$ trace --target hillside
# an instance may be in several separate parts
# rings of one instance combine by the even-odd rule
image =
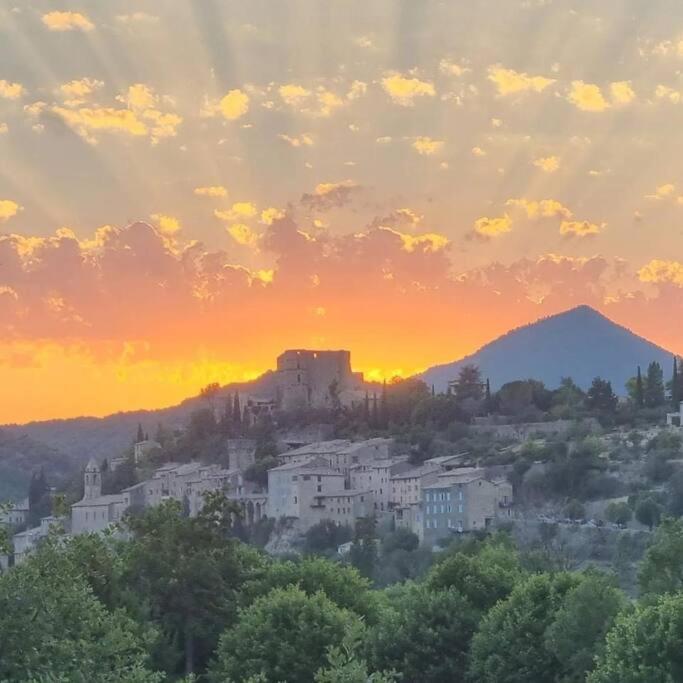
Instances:
[[[0,426],[0,499],[23,496],[31,471],[43,465],[51,483],[67,478],[76,471],[91,457],[101,460],[118,456],[131,445],[139,423],[152,438],[160,423],[171,430],[185,426],[190,413],[200,406],[203,399],[192,397],[175,406],[157,410],[147,410],[123,412],[101,418],[91,417],[34,422],[22,425],[10,425]],[[267,373],[253,382],[228,385],[222,388],[217,401],[235,391],[239,391],[243,396],[250,394],[268,396],[272,391],[272,373]]]
[[[424,372],[421,376],[428,385],[434,385],[437,390],[445,390],[449,380],[456,378],[460,366],[476,363],[495,389],[512,380],[532,378],[542,381],[550,388],[557,387],[562,377],[569,376],[584,389],[589,387],[594,377],[599,376],[611,380],[615,393],[624,394],[626,381],[635,374],[637,364],[645,369],[650,362],[657,361],[663,366],[666,377],[670,370],[672,354],[615,323],[588,306],[581,306],[511,331],[486,345],[475,353],[458,361],[433,367]]]

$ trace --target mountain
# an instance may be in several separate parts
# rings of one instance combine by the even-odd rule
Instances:
[[[449,380],[455,379],[461,366],[474,363],[481,369],[483,377],[489,377],[493,390],[508,382],[518,379],[535,379],[544,382],[548,388],[557,388],[562,377],[572,377],[581,388],[587,389],[596,376],[610,380],[616,394],[625,394],[625,382],[635,374],[638,364],[645,371],[649,362],[658,361],[664,369],[665,379],[670,371],[673,354],[620,326],[588,306],[581,306],[513,330],[486,345],[473,354],[458,361],[433,367],[424,372],[421,377],[429,386],[434,385],[437,390],[445,390]]]

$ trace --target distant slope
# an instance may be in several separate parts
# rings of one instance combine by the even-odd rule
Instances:
[[[168,429],[184,427],[191,413],[202,405],[202,398],[192,397],[175,406],[163,409],[123,412],[101,418],[88,417],[28,423],[24,425],[10,425],[0,426],[0,477],[12,482],[4,491],[0,484],[0,502],[6,495],[16,493],[17,484],[24,485],[33,469],[44,465],[47,473],[57,478],[70,475],[91,457],[101,460],[118,456],[131,445],[139,423],[152,439],[160,422]],[[268,373],[250,383],[233,384],[223,387],[216,401],[218,405],[229,394],[238,390],[244,399],[247,395],[268,396],[274,391],[272,373]]]
[[[461,365],[476,363],[495,389],[512,380],[533,378],[542,381],[550,388],[557,387],[562,377],[569,376],[584,389],[589,387],[594,377],[599,376],[610,380],[616,394],[625,394],[625,382],[635,374],[638,364],[644,371],[650,362],[657,361],[663,366],[666,379],[670,373],[673,354],[620,326],[588,306],[581,306],[511,331],[488,344],[472,355],[455,362],[430,368],[421,375],[425,382],[439,390],[445,390],[449,381],[455,378]]]

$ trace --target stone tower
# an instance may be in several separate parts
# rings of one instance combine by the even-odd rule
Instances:
[[[97,463],[92,457],[86,466],[84,476],[84,500],[87,500],[97,498],[101,496],[102,487],[101,472]]]

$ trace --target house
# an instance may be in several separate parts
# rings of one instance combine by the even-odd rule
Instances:
[[[374,509],[376,513],[388,511],[392,496],[392,476],[404,471],[411,469],[411,465],[407,462],[407,457],[389,458],[361,463],[353,466],[350,471],[350,485],[352,489],[372,491],[373,497]]]
[[[0,513],[0,524],[5,524],[11,528],[20,526],[24,524],[28,521],[29,511],[30,511],[28,498],[16,503],[4,512]]]
[[[446,471],[460,468],[466,465],[466,464],[470,459],[470,452],[462,452],[452,455],[435,457],[425,461],[425,464],[436,465]]]
[[[317,523],[324,520],[329,520],[339,525],[353,527],[356,519],[374,514],[374,502],[372,492],[348,489],[331,493],[316,495],[312,507],[312,517],[317,516]]]
[[[390,458],[392,448],[394,443],[393,439],[376,438],[361,441],[335,440],[311,443],[280,454],[277,458],[283,463],[308,461],[312,458],[324,458],[331,469],[335,469],[345,474],[348,482],[351,468],[359,464],[363,464],[378,460],[386,460]]]
[[[307,462],[292,462],[268,470],[268,516],[273,518],[288,517],[301,519],[302,528],[306,529],[320,521],[319,511],[313,510],[313,506],[318,504],[318,498],[323,495],[344,491],[344,475],[330,467],[324,458],[315,458]]]
[[[391,493],[390,502],[393,507],[404,507],[420,503],[422,499],[422,489],[424,485],[434,483],[437,479],[439,474],[444,471],[441,466],[433,462],[429,461],[421,465],[398,473],[392,476],[390,480],[391,486]]]
[[[429,543],[456,533],[480,530],[488,528],[496,518],[511,516],[512,496],[512,485],[504,480],[493,481],[486,477],[484,470],[473,468],[459,473],[450,472],[440,475],[435,483],[424,486],[422,504],[423,538]]]
[[[14,559],[14,565],[20,564],[26,559],[27,555],[35,549],[39,544],[41,540],[47,537],[53,525],[63,522],[59,518],[52,516],[41,518],[39,526],[18,533],[13,536]]]

